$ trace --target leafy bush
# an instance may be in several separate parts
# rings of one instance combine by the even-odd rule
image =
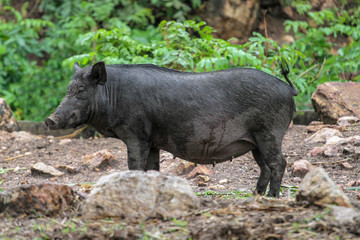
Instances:
[[[360,9],[347,7],[346,1],[344,6],[338,9],[326,9],[318,12],[312,11],[307,1],[292,1],[300,14],[305,14],[307,21],[286,21],[284,25],[286,31],[294,31],[295,41],[290,45],[281,45],[255,32],[244,45],[234,45],[225,40],[213,38],[214,29],[202,22],[184,21],[204,1],[198,0],[153,0],[149,1],[131,0],[106,0],[102,1],[88,0],[74,1],[70,0],[58,1],[42,0],[40,6],[43,11],[42,19],[30,19],[26,11],[27,7],[26,2],[21,10],[17,11],[9,5],[9,1],[0,1],[0,11],[2,16],[0,30],[0,96],[4,96],[14,111],[17,119],[41,120],[57,107],[65,93],[65,88],[72,75],[72,63],[78,61],[84,66],[103,59],[108,63],[151,63],[180,70],[201,72],[231,68],[239,66],[256,68],[281,77],[277,64],[284,58],[293,66],[289,76],[301,94],[296,99],[298,108],[303,109],[311,107],[310,96],[318,84],[328,81],[359,81],[360,37],[359,25]],[[340,45],[336,39],[343,39]],[[161,18],[168,20],[160,22]],[[170,19],[180,20],[175,22]]]
[[[131,38],[137,41],[149,43],[151,39],[159,39],[160,35],[151,24],[158,20],[153,13],[158,9],[165,9],[169,18],[173,12],[183,8],[182,14],[178,15],[178,19],[186,18],[191,9],[199,6],[199,1],[193,0],[189,2],[176,0],[158,1],[116,0],[106,0],[102,1],[88,0],[75,1],[69,0],[60,1],[42,0],[39,8],[45,13],[40,19],[30,19],[27,10],[28,5],[27,1],[18,12],[10,5],[10,1],[0,1],[1,22],[0,31],[0,96],[5,98],[13,110],[17,119],[37,120],[42,121],[58,104],[65,93],[67,84],[73,74],[71,69],[63,68],[61,64],[63,60],[71,56],[89,52],[94,47],[91,42],[87,44],[76,44],[79,35],[89,32],[94,32],[101,28],[107,29],[126,28],[130,25],[133,29]]]
[[[359,29],[360,23],[360,8],[351,8],[347,10],[336,8],[330,9],[326,9],[317,12],[311,11],[311,5],[307,2],[294,3],[297,9],[300,14],[305,14],[308,21],[294,21],[288,20],[284,22],[286,32],[292,30],[295,34],[295,41],[291,46],[303,54],[298,60],[294,66],[294,73],[304,79],[303,83],[302,96],[299,96],[299,104],[302,109],[310,106],[310,96],[315,90],[317,85],[329,81],[360,81],[360,67],[359,63],[360,57],[360,33]],[[344,2],[345,6],[346,6],[347,2]]]

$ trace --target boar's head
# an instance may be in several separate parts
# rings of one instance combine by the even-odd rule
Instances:
[[[91,107],[94,106],[94,100],[98,85],[104,85],[107,80],[107,76],[104,62],[101,61],[89,67],[84,68],[80,68],[78,62],[74,63],[74,75],[69,85],[68,86],[66,95],[55,111],[49,117],[45,119],[45,123],[49,129],[54,130],[56,129],[73,128],[89,122],[91,113]]]

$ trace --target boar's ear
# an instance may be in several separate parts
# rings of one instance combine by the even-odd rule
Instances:
[[[78,62],[75,62],[73,65],[74,71],[76,72],[81,69]]]
[[[103,85],[106,83],[107,79],[107,75],[105,67],[105,63],[102,61],[96,63],[92,66],[91,75],[92,79],[98,84]]]

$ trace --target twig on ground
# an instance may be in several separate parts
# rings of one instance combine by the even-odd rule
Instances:
[[[5,161],[9,161],[22,157],[26,155],[24,154],[22,154],[17,156],[6,158]]]
[[[335,164],[345,162],[350,160],[353,158],[347,158],[345,159],[340,160],[333,162],[318,162],[312,163],[313,165],[328,164]]]
[[[76,130],[72,133],[67,135],[56,137],[54,138],[57,139],[63,139],[70,138],[74,138],[78,135],[89,126],[87,125],[86,125],[81,128]]]

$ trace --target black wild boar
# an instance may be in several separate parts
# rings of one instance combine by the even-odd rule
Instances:
[[[51,129],[73,128],[85,123],[91,125],[98,131],[106,136],[118,138],[124,141],[128,149],[128,166],[130,170],[159,170],[159,149],[163,149],[179,157],[198,164],[213,164],[229,160],[251,151],[261,170],[255,193],[264,194],[270,181],[269,196],[278,196],[282,179],[286,165],[281,149],[283,137],[290,123],[295,107],[293,97],[298,93],[286,76],[289,71],[283,67],[283,73],[290,86],[280,79],[258,70],[246,68],[240,68],[202,73],[181,72],[152,65],[106,65],[102,61],[81,69],[77,63],[74,64],[74,76],[68,87],[66,96],[52,115],[45,120],[46,125]]]

